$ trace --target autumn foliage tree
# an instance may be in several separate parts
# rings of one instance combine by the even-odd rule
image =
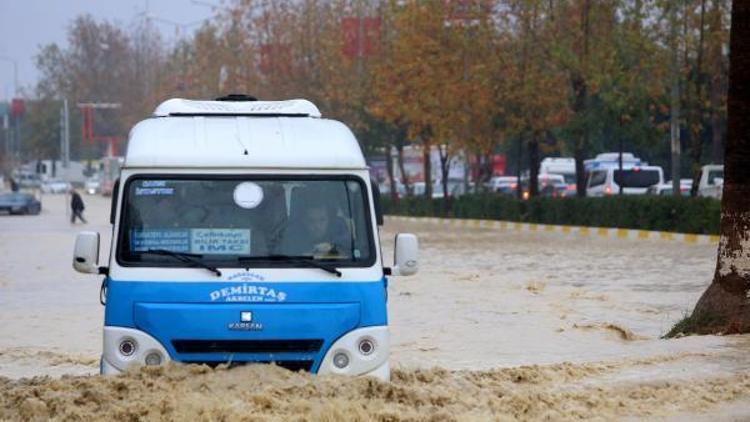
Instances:
[[[32,96],[47,105],[59,100],[119,102],[123,107],[110,123],[121,136],[166,97],[213,98],[226,93],[250,93],[262,99],[309,98],[328,116],[347,122],[357,134],[367,155],[397,155],[404,185],[410,182],[402,170],[405,145],[422,148],[427,196],[433,192],[432,180],[442,180],[442,190],[448,193],[448,168],[459,157],[469,164],[477,187],[492,175],[492,156],[500,152],[511,158],[518,175],[528,174],[530,194],[536,194],[539,160],[548,155],[575,156],[579,194],[584,194],[583,160],[600,152],[631,148],[653,163],[667,162],[669,157],[670,59],[676,50],[680,62],[676,80],[681,88],[677,106],[685,112],[678,121],[686,150],[685,171],[720,155],[725,124],[728,0],[691,0],[683,2],[628,0],[374,0],[231,0],[217,10],[214,17],[185,38],[164,41],[149,19],[128,28],[82,15],[70,24],[68,46],[52,44],[40,48],[36,62],[42,76]],[[52,133],[53,119],[36,119],[41,132]],[[439,154],[439,168],[431,169],[430,150]],[[679,28],[666,19],[670,10],[677,11]],[[54,154],[54,148],[43,148],[29,154]],[[676,29],[675,50],[670,43],[670,28]],[[102,151],[89,148],[87,154],[94,156]],[[393,163],[388,159],[390,174],[395,174]],[[394,192],[398,185],[392,176],[391,187]]]

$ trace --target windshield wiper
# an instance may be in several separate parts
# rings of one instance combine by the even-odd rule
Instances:
[[[338,277],[342,277],[342,273],[332,265],[328,265],[317,260],[312,256],[303,255],[299,256],[281,255],[267,255],[265,256],[242,256],[237,258],[238,262],[269,261],[287,261],[298,264],[302,264],[308,267],[321,269],[337,276]]]
[[[164,256],[170,256],[175,258],[184,263],[190,264],[210,271],[219,277],[223,274],[216,268],[205,263],[199,260],[204,256],[203,255],[183,252],[177,252],[165,249],[149,249],[140,253],[145,253]]]

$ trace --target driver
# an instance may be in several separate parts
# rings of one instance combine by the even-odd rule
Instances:
[[[346,255],[348,238],[348,231],[342,223],[338,228],[335,223],[339,222],[328,207],[322,204],[314,204],[305,210],[303,218],[306,235],[305,243],[300,248],[304,254],[311,254],[316,257],[334,257],[339,258]]]

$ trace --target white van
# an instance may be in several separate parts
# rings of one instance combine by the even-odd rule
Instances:
[[[635,166],[630,165],[623,166],[623,170],[619,170],[619,166],[613,166],[601,167],[591,170],[588,174],[586,193],[587,196],[598,197],[619,194],[621,186],[624,194],[640,195],[648,193],[649,188],[655,185],[659,185],[664,183],[663,176],[663,169],[658,166]]]
[[[79,272],[103,274],[104,334],[101,373],[117,373],[134,364],[161,365],[169,361],[212,365],[270,363],[293,370],[350,375],[368,375],[388,380],[390,372],[387,295],[388,275],[411,275],[417,272],[417,239],[413,234],[396,235],[394,267],[384,267],[378,228],[382,223],[377,186],[372,184],[362,152],[352,132],[342,123],[322,118],[316,106],[305,100],[266,102],[232,95],[217,101],[168,100],[159,106],[152,117],[137,124],[130,133],[126,157],[112,195],[112,244],[99,265],[99,233],[83,231],[76,240],[73,265]]]
[[[541,162],[539,172],[541,174],[548,174],[561,175],[564,179],[564,183],[575,188],[576,180],[576,176],[575,159],[568,157],[546,157]]]

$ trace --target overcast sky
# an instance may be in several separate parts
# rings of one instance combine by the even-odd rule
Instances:
[[[3,58],[9,58],[17,62],[19,86],[29,88],[34,86],[38,76],[34,63],[34,57],[37,53],[40,45],[51,43],[66,44],[66,32],[72,20],[80,14],[89,14],[98,19],[104,19],[127,26],[143,18],[138,16],[148,8],[152,16],[169,20],[183,24],[209,18],[213,12],[209,4],[222,5],[222,0],[0,0],[0,100],[7,99],[13,96],[13,64]],[[175,40],[175,25],[156,23],[167,40]],[[192,26],[189,30],[194,30],[196,26]]]

